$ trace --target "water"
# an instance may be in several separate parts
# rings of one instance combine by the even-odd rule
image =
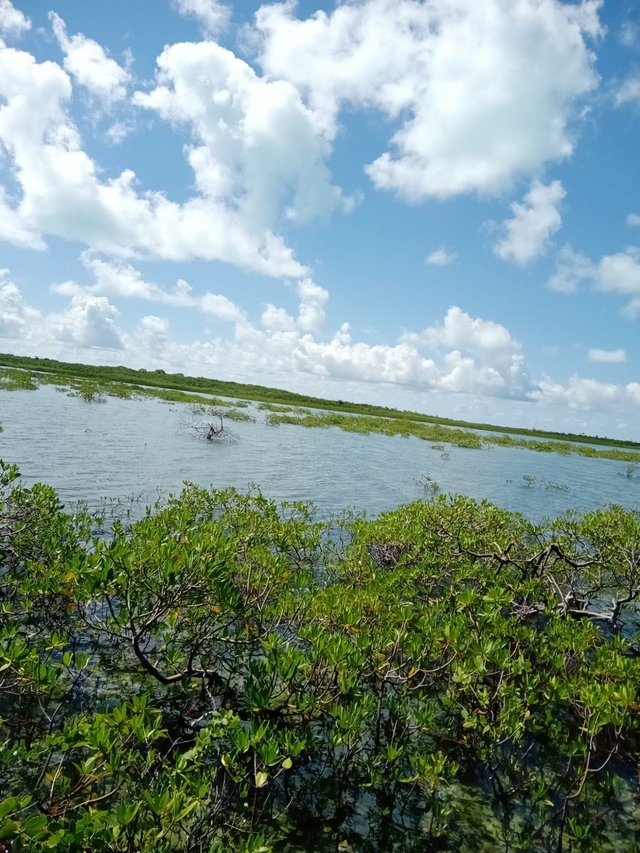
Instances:
[[[274,428],[264,423],[265,413],[247,409],[259,422],[228,424],[239,439],[237,443],[208,442],[180,429],[180,419],[189,414],[187,406],[151,401],[108,399],[107,404],[87,403],[44,386],[37,391],[0,392],[0,458],[19,465],[26,486],[40,481],[54,486],[67,505],[82,499],[95,507],[101,498],[141,495],[146,503],[179,491],[185,479],[203,486],[247,488],[250,483],[258,484],[266,496],[279,500],[313,500],[323,515],[349,507],[375,514],[426,496],[425,489],[415,481],[428,474],[445,492],[458,492],[519,511],[535,521],[560,514],[568,509],[591,510],[614,502],[633,510],[640,508],[640,476],[626,477],[627,463],[539,453],[517,448],[466,449],[446,445],[447,458],[422,439],[346,433],[337,429],[308,429],[285,424]],[[523,483],[524,474],[537,478],[531,487]],[[548,487],[548,483],[569,487],[565,490]]]

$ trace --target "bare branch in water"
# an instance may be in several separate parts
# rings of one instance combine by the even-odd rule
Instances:
[[[180,421],[180,431],[190,431],[197,436],[209,441],[237,441],[238,437],[224,425],[224,412],[218,409],[212,408],[206,413],[210,416],[210,420],[205,421],[197,418],[195,411],[191,418],[182,417]]]

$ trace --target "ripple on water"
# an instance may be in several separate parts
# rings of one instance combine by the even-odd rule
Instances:
[[[0,458],[19,464],[25,483],[45,482],[55,487],[65,502],[84,500],[94,507],[102,499],[144,494],[148,502],[179,490],[186,479],[203,486],[247,488],[249,483],[259,484],[265,495],[280,500],[312,500],[322,512],[336,512],[348,506],[374,514],[425,496],[425,491],[415,481],[427,474],[446,492],[459,492],[521,512],[535,520],[560,514],[568,509],[589,510],[614,502],[634,510],[640,506],[640,477],[625,477],[626,463],[500,447],[478,450],[447,446],[448,459],[421,439],[348,433],[335,429],[309,429],[288,425],[272,427],[264,423],[265,413],[252,411],[258,423],[232,423],[239,440],[237,444],[206,442],[178,429],[185,408],[153,400],[131,401],[109,398],[106,404],[87,403],[44,386],[37,391],[0,392],[0,421],[6,430],[0,434]],[[524,485],[524,474],[537,478],[533,486]]]

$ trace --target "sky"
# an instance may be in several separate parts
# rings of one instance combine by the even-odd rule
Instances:
[[[57,0],[0,0],[0,351],[100,364],[121,364],[274,386],[335,399],[365,401],[471,420],[640,439],[640,4],[624,0],[359,0],[352,2],[223,3],[218,0],[111,0],[110,4]]]

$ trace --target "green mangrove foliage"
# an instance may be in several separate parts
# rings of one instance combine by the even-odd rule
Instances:
[[[459,429],[453,429],[437,425],[385,418],[347,415],[329,412],[324,414],[314,414],[303,416],[273,413],[267,416],[267,422],[272,425],[288,424],[309,427],[327,428],[337,427],[345,431],[366,434],[377,433],[389,436],[413,436],[429,441],[444,442],[474,449],[482,449],[483,439],[475,433]]]
[[[437,496],[370,520],[347,516],[322,524],[305,504],[275,505],[257,492],[206,491],[193,486],[131,525],[64,510],[55,492],[46,486],[20,488],[16,467],[0,466],[0,845],[16,853],[178,853],[291,853],[344,850],[359,853],[574,851],[629,853],[637,849],[640,748],[640,655],[634,635],[640,586],[640,517],[617,507],[534,526],[519,515],[462,497]]]
[[[262,402],[257,405],[257,411],[266,411],[276,413],[290,413],[294,412],[294,408],[290,406],[285,406],[279,405],[272,403]]]
[[[36,390],[41,385],[55,385],[61,390],[69,391],[69,396],[80,397],[89,402],[104,402],[105,397],[115,397],[128,400],[149,398],[171,403],[197,404],[204,406],[219,406],[228,409],[243,409],[249,407],[245,401],[224,400],[214,397],[188,393],[180,390],[141,386],[114,381],[82,379],[69,375],[0,367],[0,390]],[[244,420],[248,418],[229,416],[233,419]]]
[[[30,374],[22,370],[14,369],[0,368],[0,390],[12,391],[17,390],[37,390],[38,385],[33,379]]]
[[[431,448],[438,450],[443,442],[460,447],[479,449],[493,446],[518,447],[538,452],[551,453],[558,453],[565,455],[575,454],[590,458],[599,458],[636,463],[640,460],[640,453],[636,451],[597,448],[570,442],[542,441],[527,439],[517,439],[507,435],[489,435],[481,436],[474,432],[437,425],[388,418],[346,415],[334,413],[303,415],[274,413],[267,416],[267,422],[273,425],[287,424],[309,427],[327,428],[336,427],[346,431],[364,434],[377,433],[389,436],[411,436],[438,443]]]
[[[620,447],[640,447],[640,443],[597,437],[590,437],[583,434],[558,433],[539,430],[460,421],[420,413],[340,400],[328,400],[257,385],[236,383],[202,377],[189,377],[180,373],[168,374],[162,369],[151,371],[120,367],[98,366],[61,362],[50,359],[24,357],[0,353],[0,364],[38,371],[94,380],[192,391],[292,406],[307,406],[311,408],[406,420],[479,430],[499,431],[516,435],[528,435],[541,438]]]
[[[257,409],[260,411],[267,411],[273,413],[293,413],[297,415],[310,415],[312,410],[300,407],[285,406],[264,402],[257,405]]]
[[[83,381],[71,387],[74,389],[69,392],[68,396],[75,397],[79,397],[87,402],[95,402],[102,403],[106,402],[105,395],[102,387],[97,383],[89,381]]]

